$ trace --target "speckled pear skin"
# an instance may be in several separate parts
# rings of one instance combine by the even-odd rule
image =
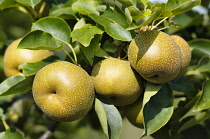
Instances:
[[[167,34],[163,32],[155,30],[150,30],[141,33],[137,35],[136,36],[131,42],[128,49],[128,59],[132,67],[145,79],[150,82],[158,84],[165,83],[174,79],[178,74],[181,68],[182,58],[180,49],[176,42]]]
[[[127,118],[129,122],[135,126],[140,128],[144,128],[143,115],[142,102],[143,104],[143,98],[142,96],[138,98],[137,101],[136,101],[133,103],[129,105],[126,105],[124,109],[124,113],[126,118]]]
[[[9,77],[17,75],[23,75],[23,73],[22,72],[18,70],[18,66],[25,63],[30,63],[37,62],[50,56],[53,55],[53,52],[48,50],[36,50],[20,49],[16,49],[21,40],[21,38],[12,42],[7,48],[4,55],[4,71],[6,76]]]
[[[142,92],[143,88],[143,81],[142,79],[135,70],[131,67],[129,62],[124,60],[120,60],[116,58],[108,58],[98,62],[94,67],[92,71],[91,76],[94,82],[95,89],[99,98],[104,101],[111,103],[116,106],[122,106],[130,104],[136,101]]]
[[[177,35],[172,35],[171,37],[173,38],[180,48],[182,56],[182,63],[180,71],[178,75],[178,76],[182,75],[186,72],[191,60],[191,51],[190,47],[186,41],[181,37]]]
[[[33,96],[36,103],[43,112],[50,118],[56,121],[63,122],[70,122],[84,117],[91,107],[95,96],[95,92],[93,82],[91,78],[87,72],[80,67],[74,64],[70,63],[66,61],[60,61],[47,65],[38,71],[34,79],[32,90]]]

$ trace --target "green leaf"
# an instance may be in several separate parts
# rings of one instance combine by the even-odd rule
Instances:
[[[171,87],[167,84],[159,85],[147,84],[146,89],[144,96],[143,105],[143,110],[144,124],[145,128],[144,132],[142,136],[147,136],[157,131],[169,121],[173,113],[173,103],[174,99],[173,98],[173,93]],[[161,89],[159,91],[159,89],[161,85]]]
[[[98,14],[100,13],[96,10],[98,3],[98,2],[91,0],[78,0],[78,1],[72,4],[72,7],[75,12],[78,12],[85,15],[92,14],[100,15]]]
[[[94,14],[90,14],[89,17],[90,17],[96,22],[103,26],[108,35],[109,35],[115,39],[125,41],[131,41],[132,39],[131,33],[123,28],[123,27],[119,25],[119,24],[108,18],[100,16]]]
[[[33,63],[25,63],[18,66],[18,69],[21,70],[24,75],[27,76],[35,75],[37,71],[46,65],[60,60],[59,59],[57,56],[51,56],[47,58],[41,61],[40,61]]]
[[[93,59],[96,53],[99,49],[100,47],[100,43],[101,35],[96,35],[92,40],[89,46],[88,47],[80,46],[81,49],[87,59],[92,66],[93,63]]]
[[[135,6],[132,6],[128,7],[128,9],[130,13],[131,17],[132,15],[133,20],[137,22],[145,17],[143,13],[136,7]]]
[[[202,94],[195,106],[193,110],[196,111],[200,111],[210,108],[210,80],[208,80],[204,82],[202,90]]]
[[[66,19],[76,19],[77,18],[74,12],[71,7],[63,7],[65,8],[60,8],[51,12],[49,16],[53,16],[60,17]]]
[[[108,18],[113,21],[115,22],[125,29],[130,25],[127,23],[127,19],[126,18],[125,13],[123,13],[123,12],[120,8],[116,6],[114,10],[111,10],[110,8],[105,11],[101,16]]]
[[[116,0],[118,1],[122,4],[127,7],[131,6],[135,6],[136,4],[136,0]]]
[[[108,129],[107,118],[106,113],[103,107],[102,103],[99,99],[95,98],[95,110],[98,117],[104,133],[105,134],[108,139],[109,137]]]
[[[196,68],[195,69],[196,71],[203,72],[210,72],[210,56],[203,56],[200,60]]]
[[[0,106],[0,119],[1,119],[5,120],[6,116],[4,115],[4,111]]]
[[[0,133],[0,138],[3,139],[24,139],[24,137],[20,131],[14,128],[9,128],[11,129],[7,129],[6,131]]]
[[[108,53],[101,48],[99,48],[99,49],[95,54],[95,56],[99,57],[108,58],[110,57],[109,54],[106,54]]]
[[[90,45],[91,40],[93,39],[96,34],[101,34],[104,32],[95,26],[91,26],[90,24],[86,24],[86,25],[79,29],[73,30],[71,34],[71,36],[74,42],[76,40],[78,41],[84,46],[86,47]]]
[[[34,23],[33,24],[31,29],[32,31],[37,30],[41,30],[49,33],[55,38],[63,41],[69,43],[70,41],[70,35],[71,31],[69,26],[66,22],[66,21],[61,18],[55,17],[44,17],[46,18],[42,18]]]
[[[167,9],[171,11],[173,14],[173,15],[177,15],[183,13],[192,9],[192,8],[201,4],[201,1],[199,0],[180,0],[182,1],[178,0],[168,0],[167,5]]]
[[[41,0],[16,0],[17,2],[23,5],[30,6],[34,8],[40,1],[41,3]]]
[[[13,0],[0,0],[0,9],[4,9],[12,7],[17,6],[17,3]]]
[[[57,50],[61,49],[52,35],[46,32],[40,30],[37,30],[33,31],[29,33],[22,39],[17,48],[25,49],[38,50],[40,49],[45,50]]]
[[[189,99],[190,99],[196,95],[197,91],[195,91],[195,89],[192,83],[193,82],[190,82],[185,76],[182,76],[178,77],[168,83],[171,85],[172,89],[178,92],[185,93]]]
[[[30,90],[31,90],[34,77],[32,76],[27,77],[21,76],[13,76],[9,78],[8,78],[1,83],[0,86],[1,90],[0,91],[0,96],[4,96],[18,93],[23,92]]]
[[[148,4],[149,0],[138,0],[138,2],[142,5],[140,5],[143,9],[148,6]]]
[[[210,40],[208,39],[194,39],[196,40],[189,41],[188,44],[189,44],[192,49],[193,47],[193,51],[194,49],[197,53],[200,52],[204,54],[210,55],[210,46],[209,48],[210,44]]]
[[[210,118],[210,111],[206,111],[201,113],[200,113],[195,116],[185,123],[179,128],[178,133],[179,133],[185,130],[186,129],[187,129],[196,125]]]

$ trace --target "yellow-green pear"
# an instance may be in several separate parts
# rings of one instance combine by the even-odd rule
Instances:
[[[167,82],[174,79],[178,74],[181,68],[182,60],[181,52],[179,47],[175,41],[167,34],[163,32],[156,30],[149,30],[136,35],[136,36],[131,42],[128,49],[128,59],[131,64],[136,71],[145,79],[150,82],[159,84]]]
[[[143,86],[143,81],[142,79],[136,71],[131,67],[129,62],[125,60],[121,60],[116,58],[108,58],[98,62],[94,67],[92,71],[91,76],[94,82],[95,89],[99,98],[114,105],[118,106],[122,106],[130,104],[134,102],[135,102],[142,92]]]
[[[20,49],[16,49],[21,40],[21,38],[12,42],[7,48],[4,55],[4,61],[3,59],[4,67],[4,71],[6,76],[9,77],[17,75],[23,75],[23,74],[19,69],[18,71],[18,66],[25,63],[32,63],[37,62],[46,58],[54,54],[52,53],[54,52],[47,50],[36,50]]]
[[[61,61],[49,64],[40,69],[35,76],[32,88],[33,97],[35,102],[42,111],[50,118],[56,121],[63,122],[69,122],[80,119],[85,116],[92,106],[95,95],[94,85],[92,79],[86,71],[80,67],[76,65],[66,61]]]
[[[137,98],[137,101],[132,104],[125,106],[124,111],[125,116],[131,124],[137,127],[141,128],[145,127],[143,125],[144,122],[143,119],[143,111],[142,107],[143,103],[143,97],[140,96],[138,100]]]
[[[182,75],[186,72],[191,60],[191,51],[190,47],[186,41],[181,37],[177,35],[172,35],[171,37],[173,38],[180,48],[182,56],[182,63],[180,71],[178,75],[178,76],[181,75]]]

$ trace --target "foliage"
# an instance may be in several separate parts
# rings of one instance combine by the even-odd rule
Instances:
[[[94,105],[90,111],[83,119],[70,123],[58,123],[47,118],[39,109],[33,101],[31,90],[34,76],[39,69],[48,64],[56,61],[63,60],[69,61],[75,64],[79,65],[89,73],[95,64],[100,60],[109,57],[120,57],[127,60],[127,48],[129,44],[141,27],[150,26],[154,29],[157,28],[169,34],[176,34],[188,41],[192,51],[192,57],[190,65],[186,73],[182,76],[162,85],[156,85],[145,81],[145,87],[143,105],[144,129],[141,137],[147,136],[151,136],[155,138],[186,138],[198,126],[202,127],[202,132],[196,131],[199,136],[205,138],[210,138],[210,133],[207,129],[210,125],[209,115],[210,101],[209,89],[210,53],[210,28],[209,15],[203,15],[192,9],[194,7],[199,5],[208,11],[210,0],[184,0],[180,1],[176,0],[170,0],[166,3],[153,3],[147,0],[40,0],[0,0],[0,64],[1,73],[0,96],[0,117],[1,121],[0,128],[0,138],[32,138],[45,137],[60,138],[68,136],[73,136],[77,129],[89,126],[101,133],[107,138],[114,139],[120,138],[124,119],[123,108],[102,102],[96,95]],[[34,63],[25,63],[17,67],[23,72],[25,76],[15,76],[8,78],[5,77],[3,71],[3,55],[6,48],[13,40],[23,37],[18,47],[19,49],[44,50],[51,50],[55,52],[55,56],[50,57],[41,61]]]

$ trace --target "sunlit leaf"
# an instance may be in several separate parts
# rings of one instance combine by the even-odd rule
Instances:
[[[140,20],[144,18],[144,16],[142,12],[136,7],[135,6],[131,6],[129,7],[128,8],[128,9],[130,13],[130,14],[134,21],[138,22]]]
[[[61,18],[55,17],[44,17],[46,18],[42,18],[34,23],[33,23],[31,31],[32,29],[32,31],[37,30],[41,30],[49,33],[55,38],[63,41],[69,43],[70,41],[70,35],[71,31],[69,26],[66,22],[66,21]]]
[[[46,32],[40,30],[36,30],[34,31],[33,31],[29,33],[22,39],[17,48],[25,49],[38,50],[40,49],[45,50],[57,50],[61,49],[57,42],[52,35]]]
[[[18,130],[14,128],[10,128],[5,131],[0,133],[0,138],[3,139],[24,139],[24,137],[22,133]]]
[[[83,45],[86,47],[90,45],[91,40],[93,39],[96,34],[101,34],[104,32],[95,26],[91,26],[90,24],[86,24],[86,25],[79,29],[73,30],[71,34],[71,36],[74,42],[76,40],[78,41]]]
[[[85,56],[91,65],[93,64],[93,59],[98,50],[99,50],[100,46],[100,42],[101,36],[100,35],[96,35],[91,41],[89,46],[87,47],[82,46],[80,47]]]
[[[96,98],[95,101],[95,110],[96,112],[102,127],[103,131],[107,138],[109,138],[108,127],[107,118],[106,113],[100,100]]]
[[[30,90],[31,90],[33,81],[33,78],[35,77],[31,76],[27,77],[21,76],[13,76],[9,78],[8,78],[1,83],[0,86],[1,90],[0,88],[0,96],[2,96],[14,94],[24,92]]]
[[[168,0],[167,5],[167,9],[171,11],[173,14],[174,15],[180,14],[190,10],[194,7],[200,5],[201,3],[201,1],[199,0],[181,0],[183,1],[177,0]]]
[[[195,111],[199,111],[204,110],[210,108],[210,80],[206,80],[208,81],[205,81],[203,85],[202,94],[200,98],[194,108]]]
[[[123,28],[123,27],[119,25],[119,24],[108,18],[92,14],[88,15],[96,22],[103,26],[105,30],[107,33],[108,34],[112,37],[118,40],[127,41],[131,41],[132,39],[131,33]]]
[[[25,63],[18,66],[18,69],[22,71],[22,73],[26,76],[28,76],[36,74],[37,71],[46,65],[54,62],[59,60],[59,58],[55,56],[51,56],[47,58],[41,61],[40,61],[33,63]]]
[[[182,132],[184,130],[194,126],[210,118],[210,111],[207,111],[200,113],[195,116],[188,121],[186,122],[180,127],[178,132]]]
[[[73,19],[77,18],[74,12],[71,7],[66,7],[64,8],[60,8],[51,12],[49,16],[55,16],[60,17],[66,19]]]
[[[42,0],[16,0],[17,2],[24,5],[33,7],[33,8]]]
[[[144,96],[143,105],[143,110],[144,124],[145,128],[144,132],[142,136],[147,136],[157,131],[169,121],[173,113],[173,104],[174,98],[173,100],[173,95],[171,87],[167,84],[159,85],[154,86],[153,84],[147,84],[146,89]],[[160,86],[162,88],[159,90]]]
[[[1,0],[0,3],[0,9],[4,9],[12,7],[17,6],[17,2],[16,4],[15,0]]]
[[[87,15],[88,14],[94,14],[99,15],[99,13],[96,9],[98,3],[96,1],[90,0],[78,0],[77,2],[73,3],[72,7],[75,12],[79,12],[79,13]]]
[[[116,0],[118,1],[122,4],[126,6],[126,7],[133,6],[134,5],[135,7],[136,3],[136,0]]]

